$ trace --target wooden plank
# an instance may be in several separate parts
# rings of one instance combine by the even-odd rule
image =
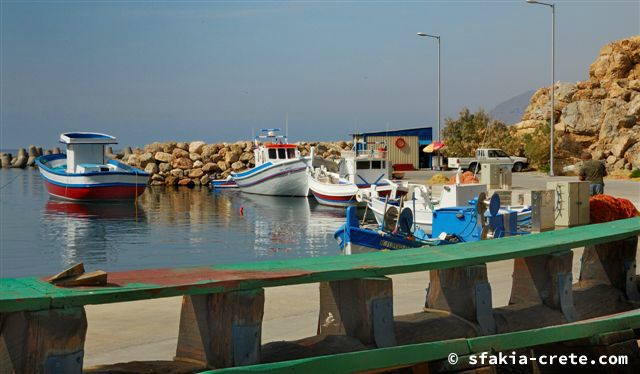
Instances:
[[[640,217],[624,220],[528,235],[446,246],[413,249],[348,256],[337,256],[206,267],[143,270],[109,273],[109,287],[88,287],[73,289],[57,287],[36,278],[4,278],[0,290],[0,312],[67,307],[175,296],[225,292],[286,285],[350,279],[459,267],[509,259],[557,252],[587,245],[594,245],[640,235]],[[15,282],[19,282],[37,291],[21,289]]]
[[[370,350],[266,364],[208,371],[203,373],[250,373],[265,372],[292,373],[296,372],[313,373],[371,371],[382,368],[406,366],[422,362],[446,359],[451,352],[461,356],[488,351],[503,351],[563,341],[573,340],[611,331],[640,327],[640,310],[633,311],[606,317],[562,325],[504,334],[478,337],[467,339],[458,339]]]

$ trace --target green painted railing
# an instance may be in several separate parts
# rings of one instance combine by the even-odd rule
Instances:
[[[591,337],[595,335],[615,331],[640,328],[640,309],[625,313],[568,324],[510,333],[463,339],[457,339],[385,348],[316,357],[272,363],[207,371],[202,373],[256,373],[260,372],[279,373],[347,373],[415,365],[420,363],[447,359],[449,354],[454,353],[459,357],[486,352],[508,351],[527,347]]]
[[[0,312],[31,311],[95,304],[100,304],[184,295],[206,294],[287,285],[351,279],[459,267],[509,259],[553,253],[589,245],[594,245],[623,239],[640,234],[640,217],[624,220],[528,235],[446,246],[413,249],[348,256],[338,256],[203,267],[141,270],[109,273],[108,287],[58,288],[39,278],[0,278]]]

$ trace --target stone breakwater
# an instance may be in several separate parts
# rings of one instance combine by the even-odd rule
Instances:
[[[127,164],[141,169],[150,174],[150,185],[186,186],[190,187],[195,186],[208,185],[211,177],[218,179],[223,179],[229,176],[231,172],[241,171],[255,166],[254,157],[255,143],[248,141],[240,141],[233,143],[220,143],[208,144],[203,141],[181,142],[170,141],[161,143],[157,142],[138,148],[125,147],[122,151],[116,154],[110,146],[106,148],[106,157],[119,160]],[[316,148],[316,155],[325,159],[339,159],[343,150],[352,150],[353,142],[337,141],[339,142],[301,142],[295,143],[302,156],[309,156],[311,147]],[[2,167],[10,168],[25,168],[29,166],[35,166],[35,160],[39,155],[61,153],[59,148],[44,151],[34,146],[29,146],[28,151],[22,147],[15,158],[11,154],[3,153],[0,158]]]
[[[126,148],[124,153],[112,156],[132,166],[138,167],[151,175],[150,180],[150,185],[189,186],[208,185],[211,177],[218,179],[223,179],[229,176],[231,172],[238,172],[255,166],[254,155],[255,146],[253,142],[247,141],[240,141],[233,143],[222,143],[208,144],[202,141],[193,141],[189,142],[178,142],[152,143],[141,149],[130,150]],[[316,154],[326,159],[339,158],[343,150],[350,150],[353,145],[349,142],[342,141],[338,142],[301,142],[295,143],[302,156],[309,156],[311,146],[316,147]]]
[[[35,161],[37,157],[44,155],[57,154],[61,153],[60,148],[51,149],[45,150],[41,147],[37,147],[31,144],[27,149],[23,148],[19,149],[15,158],[11,153],[0,152],[0,167],[5,168],[23,168],[36,166]]]

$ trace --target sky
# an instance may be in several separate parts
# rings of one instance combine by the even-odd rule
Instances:
[[[441,91],[442,117],[456,117],[462,107],[490,109],[512,97],[551,83],[551,8],[527,3],[523,0],[495,1],[148,1],[0,1],[0,149],[23,147],[32,144],[47,146],[56,144],[61,131],[97,131],[115,135],[122,145],[142,145],[155,141],[232,141],[252,138],[255,130],[264,127],[284,127],[287,114],[290,141],[347,139],[352,132],[436,125],[437,121],[437,40],[416,36],[417,31],[441,36]],[[640,1],[556,1],[556,81],[575,81],[588,79],[588,68],[604,44],[640,33]]]

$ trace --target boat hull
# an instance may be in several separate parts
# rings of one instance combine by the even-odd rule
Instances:
[[[232,174],[233,179],[236,183],[239,189],[243,192],[254,194],[276,196],[296,196],[305,197],[309,196],[309,186],[306,172],[307,164],[306,160],[302,159],[295,161],[264,165],[242,173]]]
[[[67,173],[59,169],[48,167],[44,162],[38,162],[39,171],[49,194],[55,197],[69,200],[92,201],[133,200],[145,191],[149,175],[141,170],[133,168],[112,159],[109,163],[118,167],[118,171],[81,173]],[[54,155],[50,160],[57,164],[65,162],[64,158]]]
[[[320,204],[335,207],[341,207],[356,206],[362,204],[357,201],[356,196],[359,189],[355,184],[340,184],[324,183],[315,179],[309,174],[309,189],[311,193],[318,202]]]

